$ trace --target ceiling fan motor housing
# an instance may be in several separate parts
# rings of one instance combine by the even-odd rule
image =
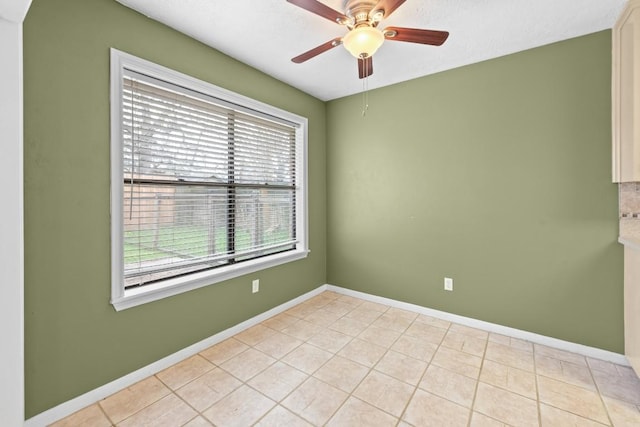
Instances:
[[[348,27],[353,28],[362,25],[376,26],[383,17],[382,11],[373,11],[378,1],[374,0],[345,0],[344,5],[345,15],[349,18]]]

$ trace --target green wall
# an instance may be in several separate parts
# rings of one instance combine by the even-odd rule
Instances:
[[[617,186],[611,183],[610,163],[611,119],[611,35],[605,31],[371,91],[367,116],[361,117],[361,95],[331,101],[327,107],[328,221],[328,283],[612,351],[623,352],[623,251],[617,240]],[[443,291],[443,277],[454,278],[454,292]]]
[[[326,283],[326,227],[325,104],[111,0],[34,0],[24,25],[25,185],[25,326],[26,414],[27,418],[100,386]],[[309,118],[309,198],[311,255],[306,259],[116,313],[110,303],[109,145],[109,50],[110,46]],[[261,280],[260,294],[251,294],[251,282],[255,277]]]

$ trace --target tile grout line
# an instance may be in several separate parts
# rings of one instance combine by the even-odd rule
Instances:
[[[442,342],[449,331],[449,328],[451,328],[451,322],[448,324],[444,334],[437,345],[435,350],[429,359],[423,373],[420,377],[413,390],[413,391],[407,400],[398,419],[398,424],[404,420],[402,419],[406,413],[408,408],[416,393],[420,388],[420,384],[424,379],[424,377],[429,369],[429,367],[439,349]],[[421,316],[419,313],[418,315],[411,324],[415,324],[417,319]],[[407,421],[403,421],[409,424],[411,424]],[[436,326],[428,325],[431,327],[435,327]]]
[[[389,347],[377,362],[370,367],[364,366],[368,369],[367,372],[353,389],[349,392],[347,397],[344,402],[340,405],[327,421],[328,423],[351,397],[359,400],[364,401],[353,394],[357,389],[363,382],[375,369],[375,367],[380,360],[386,355],[390,348],[390,345]],[[363,333],[377,321],[384,313],[388,312],[389,306],[385,311],[381,312],[369,325],[356,336],[352,338],[350,342],[359,337]],[[392,414],[390,414],[386,411],[381,408],[375,408],[390,415],[395,418],[397,418]],[[352,312],[353,310],[349,311],[351,312],[345,314],[343,317]],[[398,338],[394,339],[394,343],[396,342]],[[334,357],[338,356],[337,352]],[[364,403],[369,404],[368,401]],[[346,347],[347,343],[343,348]],[[355,363],[359,362],[353,361]],[[400,422],[398,421],[396,425]]]
[[[336,409],[329,417],[325,423],[325,424],[329,422],[345,404],[349,399],[350,397],[354,397],[355,399],[362,400],[353,395],[353,393],[357,388],[364,380],[374,369],[377,363],[370,367],[361,364],[357,362],[350,359],[346,359],[351,361],[367,368],[368,370],[367,372],[360,381],[353,389],[351,392],[347,393],[347,397]],[[344,345],[341,349],[345,347],[350,343],[361,335],[365,330],[373,325],[380,317],[389,310],[390,306],[387,306],[386,310],[380,313],[372,322],[368,324],[366,328],[359,332],[356,336],[352,337],[350,341]],[[358,306],[342,316],[334,322],[332,324],[343,318],[344,318],[362,304],[358,305]],[[342,357],[338,355],[338,352],[336,352],[331,359],[330,359],[324,364],[314,372],[314,374],[323,366],[325,366],[332,358],[337,356]],[[313,378],[324,383],[332,387],[335,387],[319,378],[315,377]],[[380,408],[375,409],[381,410],[386,413],[388,413]],[[309,377],[313,377],[312,373]],[[358,320],[357,318],[352,320]],[[329,324],[326,328],[329,328]],[[385,356],[383,355],[381,358]]]
[[[199,356],[206,360],[214,366],[213,368],[192,379],[179,387],[175,390],[172,388],[159,377],[157,376],[159,373],[154,375],[162,384],[170,390],[172,394],[189,407],[195,411],[197,415],[188,421],[183,426],[187,424],[199,416],[203,417],[208,422],[210,421],[198,410],[194,407],[187,401],[177,394],[177,390],[182,388],[195,381],[210,372],[217,368],[221,369],[220,367],[207,359],[199,353],[193,356]],[[188,360],[188,358],[184,360]],[[148,407],[152,405],[148,405]]]
[[[239,378],[232,373],[223,368],[221,365],[235,357],[240,355],[253,348],[257,351],[261,351],[235,337],[235,335],[227,339],[234,339],[247,346],[247,348],[218,364],[211,361],[201,354],[202,351],[193,356],[200,356],[214,366],[213,368],[192,379],[174,390],[165,383],[159,378],[157,379],[160,381],[171,390],[173,394],[193,409],[198,415],[194,419],[199,416],[206,420],[210,424],[214,425],[212,421],[204,415],[204,413],[226,397],[239,389],[244,385],[253,389],[249,384],[240,378]],[[187,401],[180,396],[177,391],[206,375],[215,369],[219,369],[240,382],[240,385],[231,390],[227,395],[219,399],[202,409],[201,411],[197,409]],[[265,370],[272,365],[271,363]]]
[[[314,371],[309,374],[303,371],[302,372],[307,375],[307,378],[301,383],[286,394],[277,404],[283,406],[287,410],[293,413],[300,418],[306,421],[315,426],[313,422],[302,415],[294,412],[285,406],[280,404],[295,392],[296,390],[310,379],[312,378],[329,386],[334,387],[334,386],[314,376],[314,374],[324,366],[330,362],[338,353],[333,353],[332,357],[330,358]],[[329,417],[325,423],[329,421],[342,406],[344,403],[343,401]],[[284,361],[280,360],[281,362],[294,369],[300,370]],[[308,342],[308,340],[303,342],[303,344],[307,344],[317,348],[320,348]]]
[[[347,397],[331,414],[327,419],[324,424],[328,423],[346,403],[352,395],[354,390],[360,385],[373,369],[373,367],[367,367],[365,366],[368,370],[366,374],[354,388],[351,392],[347,393]],[[335,353],[333,355],[329,360],[315,371],[310,376],[334,388],[334,386],[312,375],[327,364],[335,357],[338,356],[338,352],[343,349],[357,338],[366,328],[364,330],[359,332],[356,336],[352,336],[348,334],[344,334],[351,337],[351,339]],[[333,324],[339,320],[345,318],[348,314],[352,312],[363,304],[360,304],[351,310],[340,317],[329,325],[326,326],[327,330]],[[368,324],[367,328],[371,326],[375,320]],[[380,316],[376,317],[376,321],[377,320]],[[351,361],[358,364],[360,363],[353,361]],[[291,391],[292,394],[295,390],[295,389]],[[387,309],[382,313],[386,312],[388,308]],[[352,320],[357,320],[356,318]],[[340,332],[339,330],[335,332]]]
[[[328,363],[335,355],[330,358],[319,367],[312,373],[308,373],[288,363],[282,359],[303,345],[306,344],[310,345],[316,348],[318,347],[308,342],[312,338],[318,334],[314,334],[310,337],[304,340],[282,331],[278,331],[293,338],[301,341],[301,343],[297,346],[277,359],[275,363],[280,362],[306,375],[306,377],[300,384],[293,388],[279,400],[275,401],[276,405],[264,414],[252,425],[256,424],[266,417],[276,406],[281,406],[286,410],[292,413],[299,418],[315,426],[313,422],[302,415],[294,412],[281,403],[290,396],[301,386],[313,377],[313,373],[317,372],[320,368]],[[312,314],[313,314],[326,305],[319,307],[315,307],[314,311],[308,315],[300,318],[296,323],[302,320],[304,320],[315,325],[316,324],[305,319]],[[264,370],[251,377],[248,381],[264,372]],[[255,390],[251,385],[247,384],[247,386]],[[264,395],[261,391],[257,390],[256,391]],[[261,350],[257,349],[255,350],[259,351]]]
[[[467,423],[467,427],[471,426],[476,400],[478,390],[480,383],[480,378],[482,374],[482,370],[484,366],[486,354],[488,348],[490,333],[487,333],[487,339],[485,343],[478,375],[475,386],[474,393],[471,404],[468,422]]]
[[[615,425],[612,419],[605,401],[604,400],[604,396],[601,391],[599,386],[592,371],[591,365],[589,363],[588,358],[584,358],[587,365],[587,368],[596,388],[597,392],[606,414],[609,421],[609,425],[611,426]],[[615,368],[616,370],[617,372],[617,368]]]
[[[403,410],[399,418],[399,423],[403,421],[403,417],[404,417],[409,406],[419,388],[419,386],[431,365],[436,354],[440,348],[444,339],[449,331],[451,327],[452,323],[448,322],[449,323],[446,329],[445,328],[445,333],[441,339],[432,355],[420,379],[417,383],[410,397],[408,398]],[[410,424],[407,420],[406,423]]]
[[[105,415],[111,426],[115,426],[116,424],[113,420],[100,404],[100,401],[96,402],[96,403],[101,412]]]
[[[532,343],[532,350],[533,364],[534,376],[536,392],[536,403],[538,415],[538,422],[539,426],[542,426],[542,420],[541,405],[539,385],[538,378],[537,368],[536,345]]]
[[[110,397],[122,391],[131,388],[129,387],[125,388],[114,394],[105,398],[98,402],[97,402],[100,407],[107,416],[112,425],[116,426],[136,415],[151,406],[157,403],[166,397],[173,393],[173,390],[160,379],[157,375],[158,374],[154,374],[140,381],[145,381],[145,380],[153,377],[163,385],[163,386],[170,392],[162,396],[134,412],[128,415],[117,423],[113,421],[113,420],[102,407],[99,403]]]
[[[255,425],[265,418],[277,407],[282,406],[285,410],[289,411],[289,409],[282,405],[282,402],[295,391],[298,387],[306,382],[312,375],[305,372],[296,367],[293,366],[282,360],[286,356],[291,353],[304,344],[308,343],[308,340],[303,340],[297,337],[275,329],[265,325],[262,325],[277,332],[287,335],[287,336],[301,341],[301,343],[284,354],[281,357],[277,358],[275,362],[246,380],[243,384],[271,400],[276,404],[255,421],[252,425]],[[307,376],[300,384],[292,389],[279,400],[272,399],[270,396],[266,396],[262,391],[258,390],[249,383],[250,380],[261,374],[278,362],[282,363],[291,368],[302,373]],[[274,357],[253,346],[249,347],[270,357]],[[299,414],[293,414],[302,420],[311,422]],[[294,323],[298,323],[300,320],[304,320],[306,318],[300,318]],[[264,340],[254,344],[257,345]]]
[[[367,368],[367,372],[353,389],[348,394],[347,392],[347,397],[344,402],[342,402],[330,416],[327,421],[328,422],[336,415],[349,399],[351,397],[363,401],[353,394],[358,387],[365,379],[370,373],[376,370],[375,368],[380,362],[391,350],[391,348],[396,341],[408,330],[410,326],[414,324],[419,316],[420,315],[416,315],[414,319],[411,321],[410,325],[403,329],[399,334],[393,341],[390,345],[386,346],[385,352],[383,354],[378,360],[377,362],[370,367],[361,364],[355,361],[351,361]],[[342,347],[342,348],[346,347],[349,343],[356,339],[362,339],[358,337],[360,337],[368,328],[372,327],[379,318],[386,313],[388,314],[388,312],[391,307],[388,305],[386,310],[381,312],[374,320],[368,323],[367,327],[362,330],[355,336],[350,336],[351,340]],[[311,377],[332,387],[334,386],[326,382],[321,379],[314,376],[314,374],[320,370],[324,366],[328,364],[334,357],[339,356],[338,352],[332,353],[332,357],[326,361],[323,365],[319,367],[312,373],[307,376]],[[399,417],[397,417],[381,408],[375,408],[397,419],[397,425],[402,421],[402,415],[411,400],[412,399],[408,399],[404,409]],[[334,323],[341,319],[346,317],[349,319],[358,320],[346,316],[358,308],[361,304],[357,305],[349,311],[340,316],[340,317],[330,324],[325,326],[325,328],[328,328]],[[412,387],[414,387],[414,393],[425,374],[430,362],[428,362],[424,372],[422,374],[416,385]],[[318,348],[313,344],[309,342],[312,337],[303,342]],[[316,311],[324,308],[327,305],[316,308]],[[263,419],[272,409],[265,414],[259,419]],[[286,399],[286,395],[281,401],[276,403],[278,406],[282,400]],[[294,388],[287,396],[293,393],[295,390]],[[307,319],[312,313],[302,319]],[[279,361],[286,364],[286,362],[283,362],[280,358]],[[293,348],[292,350],[286,354],[288,354],[294,350]],[[430,360],[434,359],[432,354],[432,356]],[[369,341],[364,341],[370,344]],[[410,357],[410,356],[402,354],[405,356]],[[247,386],[251,387],[248,383]],[[389,329],[387,328],[381,328],[384,329]],[[403,380],[402,382],[406,384]]]
[[[345,359],[367,368],[367,372],[351,392],[347,393],[347,399],[333,412],[328,420],[329,421],[334,417],[337,412],[341,409],[350,397],[363,401],[353,394],[357,388],[361,385],[364,380],[370,373],[374,371],[379,372],[385,374],[381,372],[376,370],[375,368],[385,356],[392,350],[391,348],[395,342],[397,342],[400,337],[403,336],[406,331],[415,321],[420,315],[416,315],[409,326],[405,327],[402,332],[393,330],[388,328],[380,327],[378,328],[389,330],[395,332],[399,332],[399,334],[390,345],[386,347],[384,354],[380,357],[376,363],[370,367],[363,365],[356,361],[349,359]],[[346,335],[351,337],[350,343],[355,339],[359,339],[370,344],[374,344],[360,338],[359,338],[368,328],[372,327],[379,318],[386,313],[393,307],[385,305],[386,309],[384,311],[380,311],[378,316],[373,320],[369,322],[362,322],[367,323],[367,327],[362,330],[355,336]],[[334,388],[334,386],[321,379],[314,376],[315,373],[319,371],[322,367],[329,363],[330,360],[337,356],[342,357],[336,352],[328,361],[311,374],[309,376]],[[358,304],[360,305],[355,306],[349,311],[332,323],[334,323],[343,318],[354,320],[358,320],[358,319],[347,317],[349,313],[354,311],[363,304]],[[401,417],[396,417],[396,415],[392,414],[381,408],[375,407],[378,410],[389,415],[393,418],[397,418],[397,425],[402,421]],[[391,377],[405,384],[412,386],[412,385],[391,376]],[[410,400],[410,398],[405,405],[405,409],[408,404]],[[313,343],[308,343],[307,339],[306,343],[313,346]],[[349,343],[346,343],[342,348],[346,347]],[[412,357],[401,353],[399,353],[407,357]],[[427,367],[425,367],[425,373],[429,363],[427,361]],[[295,389],[289,393],[289,395],[295,391]],[[330,324],[324,327],[329,328]],[[421,375],[421,379],[424,374]],[[363,403],[370,404],[365,402]],[[417,385],[413,387],[417,387]]]
[[[351,397],[363,401],[354,395],[353,397],[353,393],[369,374],[373,371],[376,364],[370,367],[363,365],[356,361],[350,359],[344,358],[367,368],[367,372],[354,388],[348,393],[346,398],[332,413],[324,424],[328,423],[336,415],[349,399]],[[347,334],[344,334],[351,337],[350,341],[345,344],[342,348],[335,353],[334,354],[331,359],[330,359],[313,373],[309,376],[332,387],[335,387],[319,378],[312,376],[322,367],[329,363],[330,360],[337,356],[342,357],[344,356],[339,356],[338,352],[345,348],[348,345],[356,339],[368,328],[372,326],[375,322],[377,320],[385,313],[389,310],[390,306],[386,306],[387,308],[378,315],[374,320],[369,323],[366,328],[359,332],[356,336],[352,336]],[[335,321],[332,324],[343,318],[347,317],[349,319],[347,316],[350,312],[351,313],[359,307],[364,304],[359,304],[351,310],[343,315]],[[375,408],[386,413],[388,413],[380,408],[379,408]],[[325,328],[329,329],[330,324]],[[359,320],[354,318],[351,320]],[[335,332],[340,332],[339,330]],[[296,390],[292,390],[291,394],[292,392]],[[392,416],[392,414],[388,414]]]
[[[601,392],[597,382],[593,373],[593,371],[598,369],[592,369],[587,356],[579,355],[585,359],[585,364],[595,388],[595,394],[597,394],[603,406],[609,422],[608,426],[615,426],[615,424],[610,416],[608,408],[604,400],[605,395]],[[541,404],[557,409],[598,424],[605,425],[600,421],[594,419],[587,415],[571,410],[562,408],[552,403],[545,402],[541,402]],[[538,376],[549,379],[553,381],[559,382],[572,387],[576,387],[589,392],[594,393],[594,390],[568,381],[562,377],[551,376],[542,374],[538,374],[536,377],[536,381],[538,380]],[[542,357],[550,358],[566,364],[577,366],[583,366],[578,364],[555,357],[542,355]],[[605,363],[611,363],[619,374],[618,365],[612,362],[605,361]],[[542,344],[536,344],[536,346],[543,346]],[[625,401],[621,402],[630,403]],[[572,352],[567,353],[574,354]]]
[[[406,382],[380,371],[376,371],[381,373],[397,380],[403,383],[414,387],[414,390],[412,394],[407,400],[399,416],[396,417],[395,415],[391,414],[390,415],[397,419],[396,426],[403,422],[402,418],[412,398],[419,386],[420,382],[424,376],[429,365],[431,361],[428,361],[424,371],[418,380],[415,386]],[[378,361],[377,363],[372,366],[369,372],[370,373],[375,370],[375,368],[385,356],[391,351],[391,347],[397,342],[416,321],[416,319],[421,315],[417,314],[411,322],[409,326],[407,326],[389,346],[385,352]],[[381,408],[376,408],[386,413],[389,413]],[[403,356],[410,357],[412,356],[401,353]],[[364,381],[364,377],[360,383],[360,384]],[[372,326],[375,321],[369,325]],[[388,310],[384,312],[383,313],[388,312]],[[358,388],[356,387],[354,391]],[[433,354],[431,359],[433,358]],[[409,423],[405,421],[407,424]]]
[[[290,410],[285,406],[280,403],[285,400],[297,390],[300,386],[306,382],[311,378],[333,387],[332,385],[314,376],[314,374],[324,366],[330,362],[334,357],[338,356],[337,352],[335,353],[328,351],[332,356],[325,362],[314,371],[310,373],[303,371],[296,367],[291,365],[285,361],[281,360],[286,356],[304,344],[307,344],[321,350],[327,351],[313,344],[308,341],[319,334],[315,334],[305,340],[300,340],[303,342],[276,360],[276,363],[280,362],[307,375],[307,378],[299,385],[295,387],[284,396],[279,401],[275,401],[276,405],[273,407],[281,406],[292,413],[296,416],[314,425],[312,421],[304,417],[300,414],[294,412]],[[346,313],[342,315],[337,319],[333,322],[328,325],[323,327],[325,329],[329,329],[329,326],[334,323],[338,320],[343,318],[349,313],[362,304],[357,305],[353,309]],[[264,414],[258,419],[254,425],[256,424],[266,417],[274,409],[272,408]],[[344,401],[330,416],[327,420],[327,423],[344,404]],[[343,334],[350,337],[350,339],[342,348],[352,342],[356,337],[351,336],[347,334]],[[315,308],[315,312],[321,309],[330,303]],[[281,331],[277,331],[297,339],[301,339]],[[264,395],[263,393],[257,390],[250,385],[246,384],[249,387]],[[310,313],[309,315],[299,319],[304,320],[314,313]],[[333,299],[333,301],[338,301],[340,297]],[[258,373],[250,378],[253,378],[261,373]],[[260,351],[258,348],[254,350]]]
[[[252,425],[255,425],[268,416],[276,407],[281,406],[287,410],[289,410],[280,403],[283,401],[295,391],[298,387],[306,382],[312,375],[293,366],[282,360],[286,356],[291,353],[304,344],[308,344],[308,340],[303,340],[297,337],[265,325],[264,326],[264,321],[254,326],[261,325],[277,333],[281,333],[302,342],[281,356],[276,358],[256,347],[254,347],[269,338],[267,337],[253,344],[242,342],[246,345],[248,345],[248,349],[244,350],[252,349],[276,360],[263,370],[248,378],[246,381],[236,377],[243,385],[255,391],[266,398],[274,402],[276,404],[259,417]],[[285,365],[302,373],[307,376],[299,385],[295,387],[279,400],[272,399],[271,397],[266,395],[261,391],[253,387],[249,382],[252,379],[263,373],[278,362],[285,364]],[[309,316],[301,317],[289,314],[289,315],[298,318],[296,321],[284,328],[285,329],[294,324],[305,319]],[[299,414],[294,415],[306,421],[311,422]],[[214,403],[208,407],[210,408],[216,404]],[[320,308],[316,307],[314,312]],[[229,371],[228,373],[233,376]],[[282,313],[286,313],[288,310]],[[313,312],[309,314],[310,316]]]

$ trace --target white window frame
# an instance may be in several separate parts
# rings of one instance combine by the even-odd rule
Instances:
[[[111,195],[111,304],[118,311],[185,292],[286,263],[305,258],[308,253],[307,154],[308,122],[306,118],[249,98],[195,78],[112,48],[111,53]],[[123,102],[122,97],[123,73],[125,69],[133,71],[207,95],[242,109],[255,112],[294,124],[296,129],[296,237],[297,241],[296,248],[292,250],[179,277],[174,277],[133,289],[124,289],[123,210],[123,141],[122,120]]]

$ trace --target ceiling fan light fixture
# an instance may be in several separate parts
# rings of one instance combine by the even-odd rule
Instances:
[[[342,40],[344,46],[355,58],[364,58],[371,57],[383,43],[385,38],[382,32],[378,29],[367,25],[358,27],[350,31]]]

